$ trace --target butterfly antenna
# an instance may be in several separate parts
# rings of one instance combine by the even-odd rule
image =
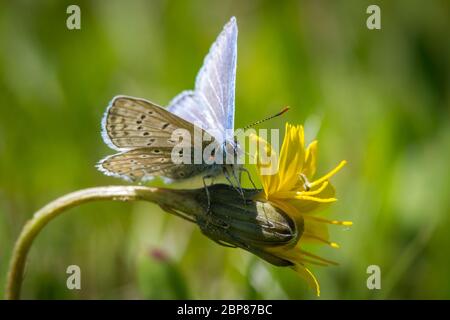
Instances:
[[[269,120],[274,118],[280,116],[289,110],[289,107],[285,107],[279,112],[273,115],[268,117],[261,120],[259,120],[251,124],[244,127],[243,130],[245,130],[254,126],[262,123]]]

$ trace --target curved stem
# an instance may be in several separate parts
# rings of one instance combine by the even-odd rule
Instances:
[[[176,213],[181,211],[186,214],[184,217],[195,221],[195,216],[203,212],[203,208],[195,201],[195,197],[191,196],[193,191],[173,190],[140,186],[107,186],[85,189],[74,192],[61,197],[48,204],[34,214],[34,215],[25,225],[15,245],[9,268],[6,286],[6,293],[5,298],[11,300],[20,298],[20,292],[27,255],[34,240],[41,230],[54,218],[63,212],[73,207],[89,202],[106,200],[119,201],[132,201],[143,200],[152,202],[157,204],[171,213]],[[177,208],[177,210],[171,210],[171,208]]]

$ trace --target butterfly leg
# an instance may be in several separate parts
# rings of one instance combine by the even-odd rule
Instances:
[[[242,173],[245,172],[254,189],[258,189],[255,184],[248,169],[244,168],[245,167],[240,167],[239,170],[239,176],[241,181],[241,179]]]
[[[207,183],[206,184],[206,179],[211,178],[209,179],[213,179],[214,177],[210,175],[207,175],[202,178],[204,187],[205,188],[205,192],[207,197],[207,204],[208,202],[207,209],[207,213],[210,213],[211,205],[210,195]]]
[[[233,177],[236,183],[236,185],[232,180],[230,174],[225,166],[224,168],[223,166],[223,173],[225,177],[228,182],[243,198],[245,200],[244,194],[239,181],[233,169]],[[237,188],[236,186],[237,184]]]
[[[245,197],[244,192],[241,185],[241,175],[238,176],[236,173],[236,170],[232,169],[232,171],[233,177],[237,184],[237,188],[244,202],[244,205],[246,205],[246,201]]]
[[[235,182],[234,184],[227,169],[227,168],[224,167],[224,175],[227,180],[232,187],[239,193],[242,198],[245,206],[247,203],[244,192],[241,186],[240,180],[240,176],[238,177],[235,170],[232,167],[232,176]],[[236,186],[235,184],[236,182]]]

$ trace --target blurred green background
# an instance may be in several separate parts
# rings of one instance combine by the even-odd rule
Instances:
[[[449,195],[450,125],[449,108],[450,6],[448,1],[251,1],[30,1],[0,1],[0,288],[3,293],[8,261],[14,243],[24,223],[39,208],[59,196],[81,188],[125,183],[103,175],[93,167],[98,160],[113,152],[103,142],[100,135],[100,120],[107,104],[117,94],[140,96],[165,106],[179,92],[193,87],[195,76],[211,44],[230,17],[236,15],[239,27],[236,102],[236,126],[240,127],[290,105],[291,109],[284,117],[265,123],[263,127],[284,128],[284,122],[305,124],[308,139],[319,138],[319,174],[327,171],[344,158],[350,163],[333,179],[340,200],[325,213],[329,217],[355,221],[352,228],[330,227],[332,239],[341,244],[341,249],[318,248],[315,252],[339,262],[339,267],[313,268],[322,286],[322,298],[339,299],[450,298],[450,199]],[[165,213],[153,204],[105,202],[85,205],[72,210],[50,223],[38,237],[30,253],[23,289],[23,298],[99,299],[158,298],[281,298],[315,298],[293,270],[273,267],[245,251],[221,247],[204,237],[194,225]],[[82,272],[81,291],[66,289],[66,267],[72,264],[80,265]],[[66,29],[66,7],[75,2],[81,7],[81,30]],[[368,30],[366,8],[371,4],[381,5],[382,30]],[[367,266],[380,265],[382,276],[382,290],[371,290],[366,288]]]

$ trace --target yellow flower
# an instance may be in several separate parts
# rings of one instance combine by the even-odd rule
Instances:
[[[306,265],[336,265],[336,263],[303,250],[302,245],[306,243],[317,243],[326,244],[338,249],[338,244],[328,241],[329,237],[327,225],[332,224],[348,226],[353,224],[348,221],[327,220],[314,214],[336,200],[335,195],[335,190],[328,180],[345,165],[347,161],[342,161],[337,167],[325,175],[314,180],[317,160],[317,141],[312,142],[305,150],[303,127],[286,124],[286,132],[278,160],[272,147],[263,139],[255,135],[251,137],[259,143],[260,151],[263,146],[268,157],[272,157],[270,163],[264,163],[262,153],[257,153],[257,163],[258,173],[263,186],[263,191],[257,195],[256,199],[269,202],[283,211],[294,221],[299,232],[299,238],[295,243],[265,249],[269,252],[294,264],[292,268],[299,273],[316,292],[320,296],[320,289],[318,281]],[[266,174],[272,165],[274,173]]]

